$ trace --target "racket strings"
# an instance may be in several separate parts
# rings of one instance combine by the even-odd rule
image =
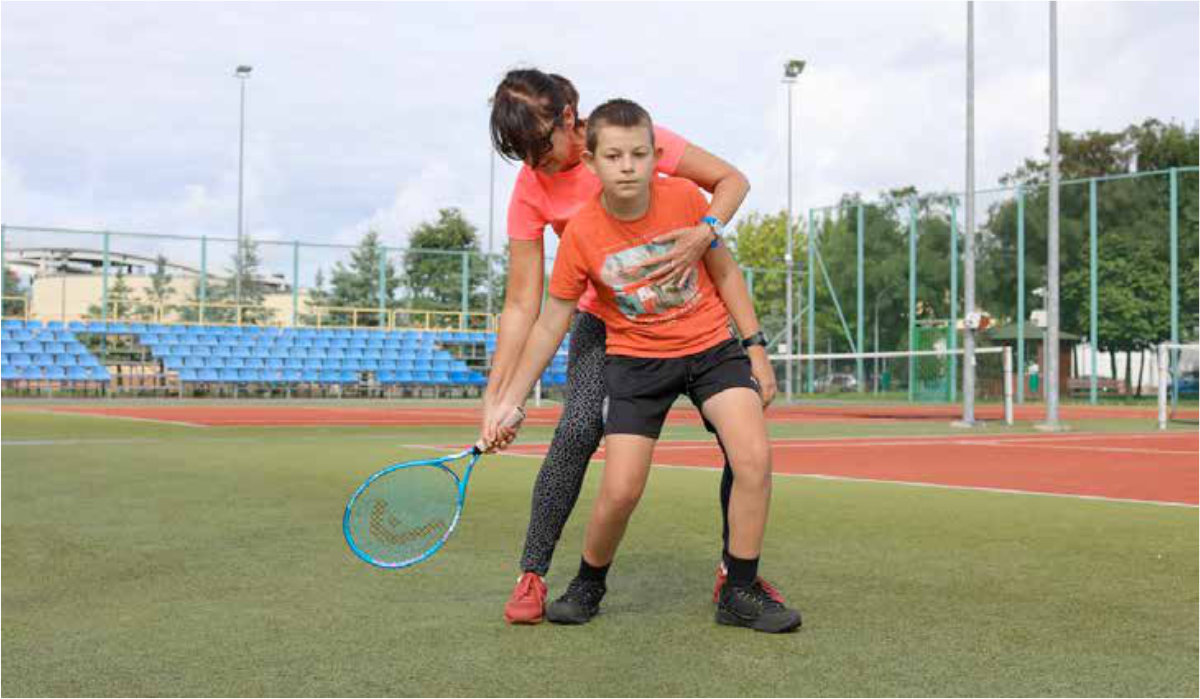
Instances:
[[[458,509],[458,487],[456,478],[447,470],[434,466],[423,465],[397,469],[377,479],[357,499],[350,509],[349,534],[360,551],[377,564],[391,566],[401,565],[418,559],[440,543],[451,529]]]

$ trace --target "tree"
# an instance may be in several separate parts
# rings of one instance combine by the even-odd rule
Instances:
[[[1157,175],[1096,182],[1098,349],[1107,352],[1137,352],[1170,338],[1169,255],[1170,200],[1167,175]],[[1061,138],[1063,180],[1082,179],[1126,172],[1136,163],[1140,171],[1153,171],[1196,164],[1200,141],[1196,130],[1151,119],[1117,133],[1091,132],[1080,135],[1065,132]],[[1090,267],[1091,187],[1087,181],[1062,185],[1060,192],[1060,324],[1064,331],[1087,337],[1090,333]],[[1015,318],[1017,201],[1007,200],[991,207],[984,232],[985,248],[979,267],[984,297],[1005,316]],[[1032,294],[1045,280],[1048,192],[1045,186],[1049,162],[1029,160],[1001,181],[1025,187],[1026,311],[1042,306]],[[1184,335],[1196,332],[1198,287],[1194,282],[1197,276],[1197,191],[1181,174],[1179,202],[1180,319]],[[1126,382],[1130,381],[1127,361]]]
[[[373,309],[380,307],[380,271],[382,266],[384,279],[383,290],[383,306],[390,309],[395,306],[393,300],[395,292],[400,285],[400,279],[394,264],[388,259],[386,250],[381,243],[379,233],[371,229],[363,238],[356,249],[352,251],[349,267],[340,261],[334,264],[332,275],[332,292],[329,296],[327,305],[346,308]],[[376,314],[359,315],[359,320],[368,325],[378,324],[381,318]]]
[[[132,317],[135,311],[135,305],[132,299],[132,291],[127,282],[123,268],[118,268],[112,286],[108,289],[107,300],[107,319],[112,320],[124,320]],[[90,305],[87,312],[87,317],[93,319],[105,319],[105,311],[103,303]]]
[[[154,271],[150,277],[150,286],[143,289],[144,303],[138,305],[137,312],[140,317],[156,319],[160,308],[163,312],[163,316],[167,316],[164,306],[167,300],[173,293],[172,285],[173,277],[168,271],[166,257],[161,254],[156,257]]]
[[[229,304],[237,303],[238,280],[240,277],[241,307],[241,324],[258,324],[267,321],[274,315],[272,311],[263,307],[265,296],[265,290],[259,270],[260,262],[257,243],[248,236],[243,236],[240,244],[241,254],[240,270],[236,253],[231,261],[227,279],[208,285],[208,301]],[[234,308],[221,306],[207,309],[205,315],[207,322],[237,323],[238,314]]]
[[[457,310],[463,306],[463,281],[464,253],[467,257],[467,309],[479,309],[486,301],[486,271],[480,257],[477,229],[463,218],[461,211],[456,208],[440,209],[437,222],[423,222],[410,235],[410,247],[404,255],[405,281],[408,305],[414,309]]]
[[[29,297],[28,290],[23,285],[20,276],[11,268],[5,265],[3,269],[3,317],[25,317],[27,310],[26,306]],[[18,300],[18,296],[25,299],[25,301]]]
[[[325,277],[322,269],[318,268],[315,274],[313,287],[308,291],[306,302],[308,312],[300,315],[300,322],[307,325],[316,325],[319,313],[318,309],[330,307],[330,294],[326,287]]]

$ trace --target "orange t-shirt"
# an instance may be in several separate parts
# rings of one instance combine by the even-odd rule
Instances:
[[[731,338],[728,312],[702,262],[696,264],[678,287],[642,281],[653,269],[631,269],[631,265],[669,250],[670,246],[650,243],[654,237],[678,228],[695,226],[706,213],[709,204],[694,182],[679,178],[654,178],[651,184],[651,202],[646,214],[635,221],[621,221],[609,215],[596,195],[568,223],[561,239],[548,292],[557,298],[576,301],[592,283],[598,294],[594,312],[607,324],[607,354],[641,357],[670,358],[695,354]]]
[[[561,236],[569,220],[589,201],[601,191],[599,179],[581,162],[571,169],[548,175],[532,170],[527,165],[521,166],[509,204],[507,226],[508,236],[513,240],[542,240],[548,225],[557,235]],[[688,145],[684,138],[664,127],[654,126],[655,145],[662,149],[662,156],[658,161],[656,171],[669,176],[674,175]],[[580,299],[579,308],[594,313],[595,293],[590,291]]]

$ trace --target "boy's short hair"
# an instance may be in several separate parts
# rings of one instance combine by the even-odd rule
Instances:
[[[649,113],[642,107],[633,101],[621,98],[616,98],[608,101],[595,108],[587,118],[586,131],[586,146],[588,151],[595,152],[597,146],[599,130],[605,126],[615,126],[628,128],[643,125],[648,129],[652,147],[654,143],[653,123]]]

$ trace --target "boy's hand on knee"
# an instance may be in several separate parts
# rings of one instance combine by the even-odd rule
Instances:
[[[774,370],[764,347],[756,345],[748,348],[748,354],[750,359],[752,375],[759,387],[759,391],[764,409],[772,403],[777,393],[777,384]]]

